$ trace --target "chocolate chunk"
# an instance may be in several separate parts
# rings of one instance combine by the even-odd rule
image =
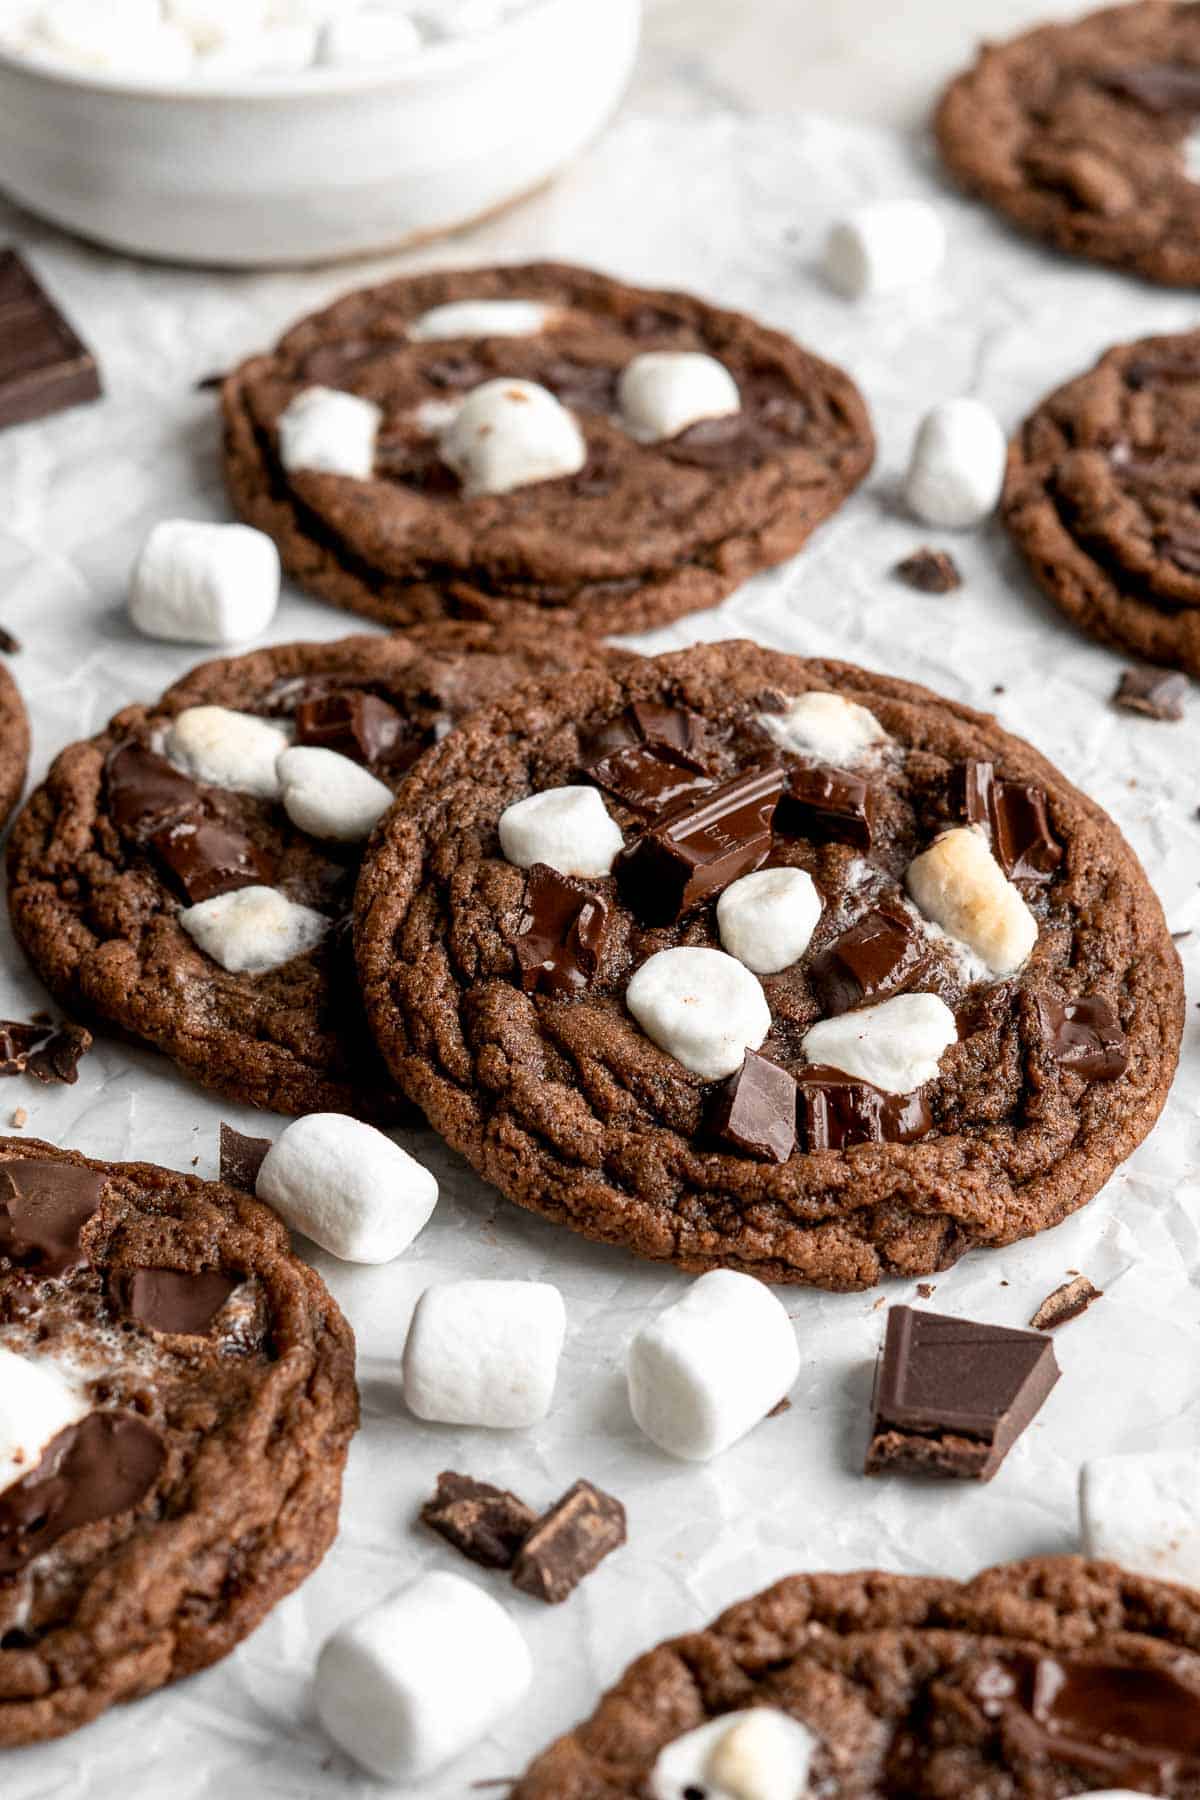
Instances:
[[[217,1271],[193,1273],[162,1269],[142,1268],[121,1273],[114,1279],[113,1292],[117,1305],[127,1316],[158,1332],[202,1337],[208,1333],[215,1318],[239,1283],[239,1279]]]
[[[450,1471],[439,1474],[436,1494],[421,1508],[420,1519],[468,1558],[483,1567],[506,1570],[511,1569],[520,1548],[538,1522],[536,1513],[513,1493]]]
[[[1117,96],[1131,100],[1145,110],[1160,116],[1176,112],[1200,112],[1200,68],[1181,63],[1149,63],[1105,71],[1097,77],[1101,86]]]
[[[875,807],[874,791],[864,779],[849,772],[831,768],[793,768],[778,813],[778,828],[784,832],[811,838],[847,841],[865,852],[871,847]]]
[[[0,1576],[16,1573],[74,1529],[115,1516],[136,1505],[153,1486],[164,1460],[164,1447],[156,1431],[139,1418],[129,1414],[97,1411],[54,1437],[34,1471],[0,1494]]]
[[[258,1172],[265,1157],[272,1146],[272,1140],[243,1134],[223,1121],[220,1126],[219,1177],[221,1182],[251,1194],[255,1192]]]
[[[414,762],[422,747],[410,732],[406,721],[398,710],[376,695],[356,689],[331,693],[302,700],[294,712],[296,744],[328,748],[363,763],[390,762],[394,753],[408,739]]]
[[[989,1481],[1017,1438],[1035,1416],[1060,1376],[1051,1340],[1041,1335],[894,1306],[889,1313],[885,1344],[876,1374],[872,1439],[866,1462],[866,1474],[894,1471]]]
[[[634,810],[653,815],[660,815],[675,805],[712,788],[712,780],[677,752],[665,745],[635,744],[613,751],[588,766],[585,771],[589,778]]]
[[[89,1168],[54,1160],[18,1159],[0,1162],[0,1254],[43,1277],[68,1273],[85,1259],[80,1244],[82,1232],[100,1205],[106,1176]]]
[[[834,1068],[814,1064],[802,1068],[797,1075],[804,1146],[809,1151],[840,1150],[864,1143],[910,1143],[928,1135],[934,1122],[922,1091],[894,1096],[869,1084],[856,1081]]]
[[[1097,1659],[1019,1655],[999,1659],[976,1678],[976,1693],[988,1710],[1004,1714],[1006,1733],[1023,1756],[1078,1770],[1103,1779],[1105,1787],[1128,1786],[1143,1792],[1182,1792],[1200,1776],[1200,1692],[1169,1669]]]
[[[583,760],[585,765],[613,751],[636,745],[647,744],[676,751],[680,756],[690,758],[698,771],[704,768],[700,757],[704,743],[704,723],[699,716],[685,709],[649,701],[632,702],[619,715],[585,734]]]
[[[988,831],[996,858],[1009,878],[1049,882],[1063,860],[1063,849],[1049,827],[1046,792],[1033,784],[997,779],[992,763],[971,761],[961,765],[957,778],[959,810],[968,823],[981,825]]]
[[[1038,995],[1036,1003],[1041,1029],[1049,1053],[1054,1060],[1088,1080],[1112,1080],[1122,1076],[1128,1065],[1128,1049],[1126,1036],[1110,1004],[1098,995],[1063,1004],[1049,995]]]
[[[248,886],[271,882],[272,866],[249,838],[218,823],[203,819],[184,819],[155,833],[149,841],[191,905]]]
[[[1041,1304],[1030,1321],[1030,1328],[1041,1331],[1052,1330],[1082,1315],[1102,1294],[1087,1277],[1077,1276],[1055,1289]]]
[[[0,251],[0,428],[48,417],[57,411],[100,398],[101,388],[96,361],[25,263],[13,249]]]
[[[930,960],[927,942],[901,907],[885,904],[873,909],[814,958],[809,971],[812,987],[826,1015],[838,1015],[870,1001],[904,992],[923,976]]]
[[[962,587],[962,577],[956,564],[949,553],[924,546],[895,565],[894,575],[918,591],[934,594],[945,594]]]
[[[17,1076],[25,1071],[30,1053],[50,1035],[46,1026],[30,1024],[18,1021],[0,1021],[0,1076]]]
[[[1178,721],[1184,717],[1184,702],[1188,687],[1187,679],[1182,673],[1146,667],[1135,667],[1124,671],[1113,697],[1113,704],[1121,709],[1136,712],[1159,721]]]
[[[22,647],[20,642],[12,633],[0,625],[0,650],[7,654],[18,654]]]
[[[776,766],[742,772],[701,798],[677,808],[621,854],[615,869],[623,897],[640,919],[649,924],[666,925],[704,900],[716,896],[735,880],[761,866],[772,849],[772,822],[784,782],[784,772]]]
[[[198,815],[204,800],[196,784],[177,770],[166,760],[136,743],[128,742],[114,749],[107,760],[105,778],[109,807],[118,830],[133,841],[142,842],[188,816]]]
[[[72,1085],[78,1080],[78,1063],[91,1048],[94,1040],[92,1034],[84,1028],[67,1022],[62,1027],[52,1032],[39,1047],[29,1055],[26,1066],[27,1072],[45,1085],[57,1084]]]
[[[596,973],[608,923],[609,909],[606,901],[575,878],[564,876],[544,864],[534,864],[527,879],[523,913],[515,948],[523,989],[561,996],[577,994],[589,985]]]
[[[786,1162],[796,1147],[797,1082],[786,1069],[752,1051],[747,1051],[743,1067],[717,1089],[706,1120],[707,1133],[715,1140],[735,1150],[765,1161]]]
[[[578,1481],[535,1525],[518,1552],[513,1569],[513,1583],[518,1589],[550,1604],[560,1604],[603,1559],[626,1542],[625,1510],[620,1502],[585,1481]]]

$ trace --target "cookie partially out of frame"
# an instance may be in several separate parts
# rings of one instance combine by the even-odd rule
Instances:
[[[0,1746],[27,1744],[71,1732],[108,1708],[203,1668],[228,1653],[319,1564],[336,1531],[343,1466],[358,1416],[352,1332],[319,1277],[291,1254],[287,1229],[265,1206],[228,1188],[146,1164],[99,1162],[31,1140],[0,1138],[0,1349],[69,1384],[75,1417],[43,1447],[40,1458],[0,1489]]]
[[[26,776],[30,743],[30,734],[27,713],[17,685],[6,667],[0,662],[0,831],[4,826],[20,799]]]
[[[765,1706],[808,1729],[812,1751],[807,1781],[796,1793],[831,1800],[978,1800],[983,1794],[1013,1800],[1061,1800],[1095,1790],[1136,1790],[1193,1800],[1200,1786],[1200,1596],[1076,1557],[1052,1557],[997,1567],[966,1583],[874,1573],[795,1576],[728,1610],[710,1627],[662,1645],[635,1661],[591,1716],[540,1756],[512,1791],[514,1800],[718,1800],[724,1788],[701,1777],[680,1788],[654,1766],[672,1743],[722,1717]]]
[[[597,632],[636,631],[715,604],[752,573],[791,557],[864,477],[873,459],[873,437],[865,405],[849,377],[776,331],[687,295],[635,288],[586,269],[548,264],[412,276],[351,295],[291,329],[272,353],[251,359],[227,377],[222,394],[226,481],[239,516],[276,539],[287,571],[300,585],[337,605],[398,627],[449,614],[503,618],[512,601],[528,601]],[[438,452],[435,420],[473,389],[498,377],[524,377],[550,390],[576,417],[587,441],[587,462],[576,474],[471,499]],[[617,417],[617,379],[634,356],[663,350],[703,352],[725,365],[740,389],[740,413],[702,421],[663,443],[638,443]],[[384,416],[372,479],[283,469],[277,421],[294,396],[314,385],[349,391],[379,404]],[[542,327],[526,335],[417,339],[409,329],[435,307],[476,299],[533,301],[548,311]]]
[[[378,829],[357,892],[355,937],[365,1003],[377,1041],[396,1079],[446,1139],[512,1200],[588,1236],[693,1270],[730,1265],[769,1279],[848,1289],[945,1268],[972,1247],[1006,1244],[1055,1224],[1092,1197],[1155,1123],[1176,1066],[1184,1012],[1179,964],[1156,897],[1114,823],[1031,748],[985,716],[893,678],[729,641],[580,676],[567,695],[546,688],[481,714],[424,760],[399,808]],[[731,880],[763,866],[808,871],[823,911],[807,951],[761,981],[770,1027],[744,1070],[751,1084],[731,1106],[729,1084],[694,1072],[643,1032],[626,1005],[630,978],[654,953],[677,946],[721,948],[715,904]],[[903,890],[910,863],[951,828],[995,845],[1035,939],[1022,966],[1000,980],[922,916]],[[950,1031],[934,1075],[909,1094],[814,1065],[804,1040],[818,1020],[919,992]],[[625,842],[615,873],[563,887],[502,855],[497,821],[513,803],[565,786],[593,786]],[[794,699],[813,690],[829,695],[862,750],[854,770],[830,769],[828,755],[780,747]],[[679,909],[671,896],[690,849],[718,856]],[[731,819],[728,782],[752,776],[756,795]],[[654,811],[662,786],[686,797]],[[866,921],[873,935],[865,950],[851,934]]]

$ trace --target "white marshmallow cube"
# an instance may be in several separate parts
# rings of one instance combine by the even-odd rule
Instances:
[[[230,40],[245,40],[262,31],[267,19],[267,0],[165,0],[166,18],[186,33],[197,51],[211,50]]]
[[[430,1422],[520,1430],[541,1422],[550,1412],[566,1330],[566,1315],[561,1293],[550,1284],[515,1280],[464,1280],[435,1285],[423,1293],[415,1309],[404,1351],[403,1370],[405,1401],[415,1415]]]
[[[793,1330],[782,1304],[766,1286],[748,1275],[717,1269],[698,1278],[683,1298],[641,1328],[628,1347],[627,1380],[631,1411],[640,1429],[665,1452],[688,1461],[707,1461],[727,1450],[773,1409],[797,1381],[801,1360]]]
[[[937,1077],[941,1057],[958,1036],[955,1015],[939,996],[927,993],[902,995],[820,1021],[806,1033],[801,1046],[810,1063],[826,1065],[892,1094],[907,1094]]]
[[[818,1745],[815,1736],[803,1723],[776,1709],[766,1706],[720,1716],[663,1746],[650,1775],[648,1791],[651,1800],[690,1800],[699,1792],[708,1800],[803,1800],[808,1793],[811,1764]]]
[[[289,748],[289,732],[276,722],[215,705],[204,705],[186,709],[175,717],[166,733],[163,746],[168,759],[177,767],[200,782],[269,799],[278,798],[281,790],[277,767],[281,754]]]
[[[329,66],[368,67],[408,58],[421,49],[423,40],[416,24],[403,12],[374,8],[355,13],[344,19],[335,19],[325,25],[321,34],[319,60]]]
[[[1081,1528],[1084,1555],[1116,1563],[1133,1573],[1200,1589],[1200,1448],[1185,1448],[1094,1458],[1083,1465],[1080,1483]]]
[[[289,1124],[265,1156],[256,1180],[256,1195],[274,1208],[290,1227],[344,1261],[366,1264],[385,1264],[406,1251],[432,1216],[438,1197],[438,1184],[432,1173],[380,1131],[347,1115],[314,1112]]]
[[[776,973],[794,964],[806,951],[822,914],[822,899],[809,873],[787,867],[756,871],[731,884],[718,899],[716,914],[722,948],[759,976]]]
[[[587,443],[573,414],[547,389],[530,381],[502,378],[485,383],[471,391],[439,439],[441,458],[459,475],[466,496],[501,495],[523,486],[563,477],[580,471],[587,459]]]
[[[873,713],[859,704],[834,693],[812,691],[790,699],[785,711],[758,713],[755,718],[781,749],[799,755],[807,755],[823,763],[849,769],[874,757],[890,738]]]
[[[965,529],[979,525],[997,508],[1003,486],[1007,457],[1007,443],[999,422],[987,406],[971,397],[944,401],[927,413],[916,433],[904,491],[909,508],[920,521],[940,528]]]
[[[285,470],[330,473],[367,481],[373,474],[378,433],[382,420],[382,411],[375,403],[353,394],[317,385],[297,394],[277,420],[280,460]]]
[[[37,26],[41,40],[53,54],[73,63],[143,79],[175,80],[188,76],[194,55],[189,37],[174,24],[163,21],[157,0],[53,0],[38,17]]]
[[[180,911],[178,921],[201,950],[229,972],[259,974],[282,965],[315,948],[330,927],[330,920],[314,909],[291,901],[277,889],[256,885],[225,893]]]
[[[518,299],[481,299],[445,303],[431,309],[414,320],[409,327],[409,337],[414,341],[531,336],[543,331],[552,316],[552,309],[543,303]]]
[[[742,410],[738,385],[725,366],[714,358],[699,352],[650,352],[635,357],[623,370],[618,383],[618,402],[625,428],[636,441],[648,443],[672,439],[697,422],[733,415]]]
[[[80,1383],[63,1370],[50,1356],[24,1356],[0,1346],[0,1493],[34,1471],[47,1447],[60,1432],[77,1423],[94,1409],[91,1401],[85,1397]]]
[[[497,822],[501,849],[508,862],[526,870],[539,861],[565,875],[600,877],[609,874],[625,840],[619,827],[609,814],[597,789],[584,786],[567,786],[537,793],[506,808]]]
[[[133,624],[148,636],[167,640],[217,645],[231,644],[260,635],[270,624],[278,604],[281,579],[279,553],[269,536],[250,527],[177,520],[161,522],[150,532],[133,572],[128,610]]]
[[[365,840],[396,798],[389,787],[349,757],[320,746],[299,746],[285,749],[278,759],[277,771],[284,807],[292,821],[302,830],[318,839],[351,842]]]
[[[321,1650],[315,1677],[315,1705],[326,1731],[351,1757],[383,1781],[406,1783],[421,1781],[474,1743],[518,1707],[532,1680],[532,1662],[523,1637],[504,1609],[482,1588],[454,1573],[432,1572],[337,1631]]]
[[[747,1049],[758,1050],[771,1029],[771,1013],[759,980],[743,963],[722,951],[700,947],[681,946],[654,953],[633,975],[626,990],[626,1007],[648,1037],[688,1070],[711,1081],[729,1076],[742,1067]]]
[[[980,829],[960,826],[945,833],[911,863],[906,874],[907,889],[920,911],[979,957],[995,977],[1012,974],[1026,962],[1038,939],[1038,923],[1016,886],[1006,878]]]
[[[876,201],[855,209],[834,224],[825,243],[824,266],[827,279],[838,292],[851,299],[882,296],[929,279],[939,270],[946,252],[946,234],[940,215],[926,202],[914,199]]]

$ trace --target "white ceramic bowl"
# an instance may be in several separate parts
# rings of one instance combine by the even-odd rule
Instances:
[[[624,91],[637,49],[642,0],[532,0],[527,8],[481,36],[436,44],[389,70],[313,70],[286,77],[157,86],[38,65],[0,51],[0,186],[32,211],[93,240],[142,255],[203,265],[263,266],[330,260],[390,248],[470,223],[539,186],[598,131]]]

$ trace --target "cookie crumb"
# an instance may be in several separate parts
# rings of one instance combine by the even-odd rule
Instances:
[[[1135,712],[1158,721],[1175,722],[1184,717],[1184,702],[1188,686],[1187,679],[1182,673],[1138,665],[1124,671],[1112,698],[1113,705],[1120,709]]]
[[[918,591],[933,594],[945,594],[956,590],[963,585],[962,576],[952,556],[947,552],[924,546],[896,564],[893,571],[894,575]]]
[[[1044,1299],[1030,1321],[1032,1329],[1051,1331],[1083,1314],[1103,1293],[1086,1276],[1077,1276],[1056,1289]]]
[[[23,1128],[28,1122],[28,1113],[24,1107],[17,1107],[13,1112],[11,1116],[11,1123],[12,1127],[19,1129]]]
[[[916,1292],[921,1299],[926,1300],[930,1299],[934,1294],[936,1290],[934,1284],[923,1282],[917,1284]]]

